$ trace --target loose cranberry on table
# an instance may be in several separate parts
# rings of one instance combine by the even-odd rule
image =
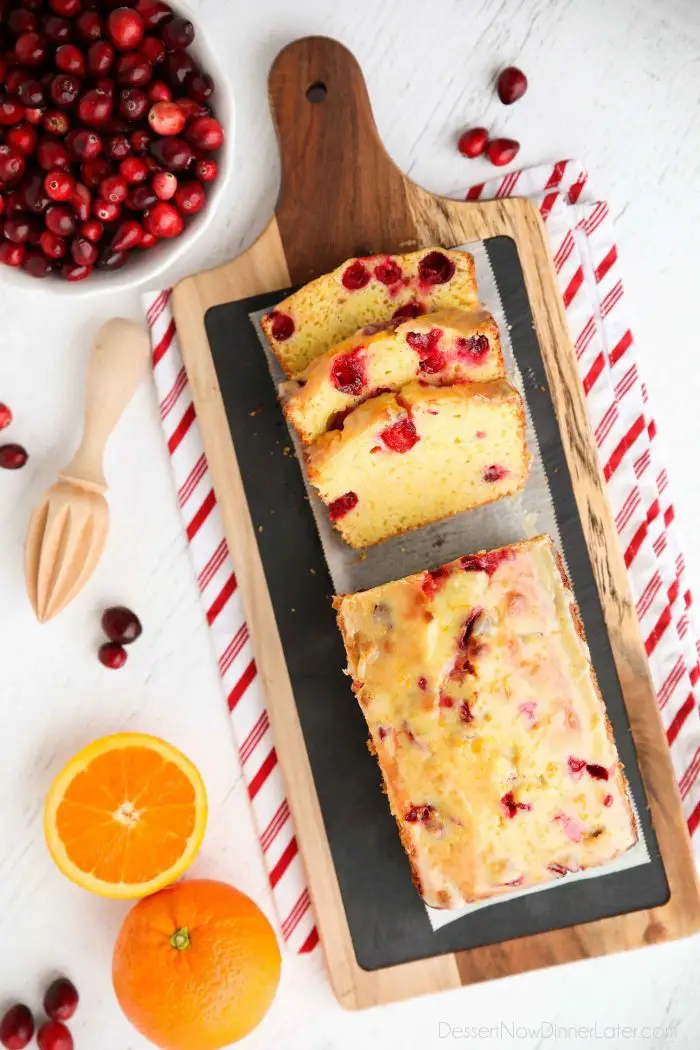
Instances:
[[[115,642],[108,642],[99,647],[98,653],[98,657],[101,663],[106,667],[110,669],[120,669],[126,663],[127,657],[127,651],[119,644]]]
[[[473,158],[482,154],[486,150],[488,139],[488,132],[486,128],[478,127],[466,131],[461,135],[458,141],[458,146],[459,152],[468,157]]]
[[[0,402],[0,430],[4,429],[12,423],[13,417],[11,410],[6,404]]]
[[[73,1050],[74,1046],[72,1035],[66,1025],[59,1021],[55,1021],[51,1020],[43,1024],[39,1029],[37,1035],[37,1043],[40,1050]]]
[[[497,91],[500,101],[505,104],[509,105],[517,101],[524,95],[527,89],[528,83],[527,79],[524,73],[516,67],[511,66],[504,69],[500,74],[497,81]]]
[[[121,645],[127,645],[138,639],[142,633],[142,625],[135,613],[126,606],[116,606],[106,609],[102,616],[101,623],[104,632],[111,641]]]
[[[489,142],[487,148],[487,155],[490,162],[496,166],[504,166],[512,162],[517,155],[520,149],[520,145],[517,141],[506,138],[497,138]]]
[[[53,981],[46,991],[43,1000],[44,1011],[51,1020],[64,1022],[68,1020],[75,1014],[79,1000],[78,991],[68,978],[60,977]]]
[[[22,1050],[29,1045],[34,1033],[34,1022],[31,1012],[25,1004],[16,1004],[9,1008],[0,1021],[0,1043],[8,1050]]]
[[[0,468],[11,470],[21,469],[26,463],[29,457],[27,452],[20,444],[13,443],[0,446]]]

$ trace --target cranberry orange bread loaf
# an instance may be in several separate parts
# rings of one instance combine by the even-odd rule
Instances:
[[[307,448],[308,477],[327,505],[331,520],[349,545],[357,548],[371,545],[406,531],[510,495],[524,488],[530,462],[525,439],[525,416],[520,394],[504,379],[486,383],[467,383],[435,388],[414,381],[397,393],[381,394],[355,408],[344,421],[342,429],[325,432]]]
[[[392,810],[421,895],[431,907],[452,907],[551,880],[610,861],[635,844],[636,832],[625,780],[596,680],[572,592],[550,538],[543,536],[500,549],[466,557],[437,569],[334,600],[356,695],[365,716]]]
[[[506,376],[497,324],[486,311],[464,311],[452,307],[403,322],[396,320],[381,330],[363,329],[319,356],[294,380],[284,385],[284,412],[304,443],[309,443],[328,429],[338,425],[355,406],[380,392],[399,390],[413,379],[420,379],[431,385],[448,385],[455,382],[492,380]]]
[[[314,358],[364,326],[397,317],[408,318],[447,306],[475,309],[479,307],[473,257],[467,252],[428,248],[413,253],[392,256],[382,255],[348,260],[335,270],[312,281],[291,295],[261,319],[261,327],[273,351],[288,375],[297,375]]]

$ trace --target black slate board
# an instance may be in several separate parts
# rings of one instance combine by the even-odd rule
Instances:
[[[546,891],[492,905],[434,932],[411,880],[409,867],[384,795],[376,762],[366,748],[366,724],[343,673],[345,654],[331,605],[332,585],[296,458],[288,454],[291,440],[250,314],[274,306],[289,293],[289,289],[210,309],[206,317],[206,329],[269,588],[357,960],[361,967],[370,970],[658,906],[668,901],[669,889],[650,819],[623,700],[547,383],[515,245],[508,237],[494,237],[485,243],[511,332],[512,345],[522,376],[555,506],[562,545],[584,624],[593,662],[652,861],[624,872],[567,884],[566,880]]]

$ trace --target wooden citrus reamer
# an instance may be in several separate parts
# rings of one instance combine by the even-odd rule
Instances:
[[[107,486],[102,463],[107,440],[147,370],[150,354],[150,340],[144,327],[126,319],[116,318],[104,323],[97,333],[89,358],[86,378],[84,427],[82,441],[74,457],[59,474],[57,482],[48,490],[31,518],[25,546],[25,574],[29,598],[38,620],[43,623],[58,614],[80,591],[92,574],[103,552],[109,529],[109,506],[104,496]]]
[[[315,36],[293,42],[276,57],[269,78],[270,102],[278,136],[283,177],[275,215],[251,248],[225,265],[182,281],[175,289],[173,299],[178,334],[226,534],[244,601],[279,757],[306,866],[315,911],[334,989],[343,1005],[365,1006],[680,937],[700,928],[700,895],[691,848],[616,531],[611,515],[553,264],[537,206],[524,198],[465,203],[435,196],[414,184],[393,164],[378,136],[361,70],[353,56],[337,41]],[[646,790],[671,892],[664,906],[369,972],[357,963],[319,807],[281,643],[206,335],[205,314],[209,308],[310,280],[355,255],[408,251],[431,245],[453,246],[497,236],[511,237],[517,247],[538,338]]]

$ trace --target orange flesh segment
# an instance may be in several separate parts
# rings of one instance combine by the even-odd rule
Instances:
[[[113,883],[140,883],[149,881],[174,865],[182,855],[196,825],[196,800],[194,786],[182,770],[148,748],[128,747],[115,750],[96,757],[68,786],[56,813],[56,829],[72,862],[80,869],[99,879]]]

